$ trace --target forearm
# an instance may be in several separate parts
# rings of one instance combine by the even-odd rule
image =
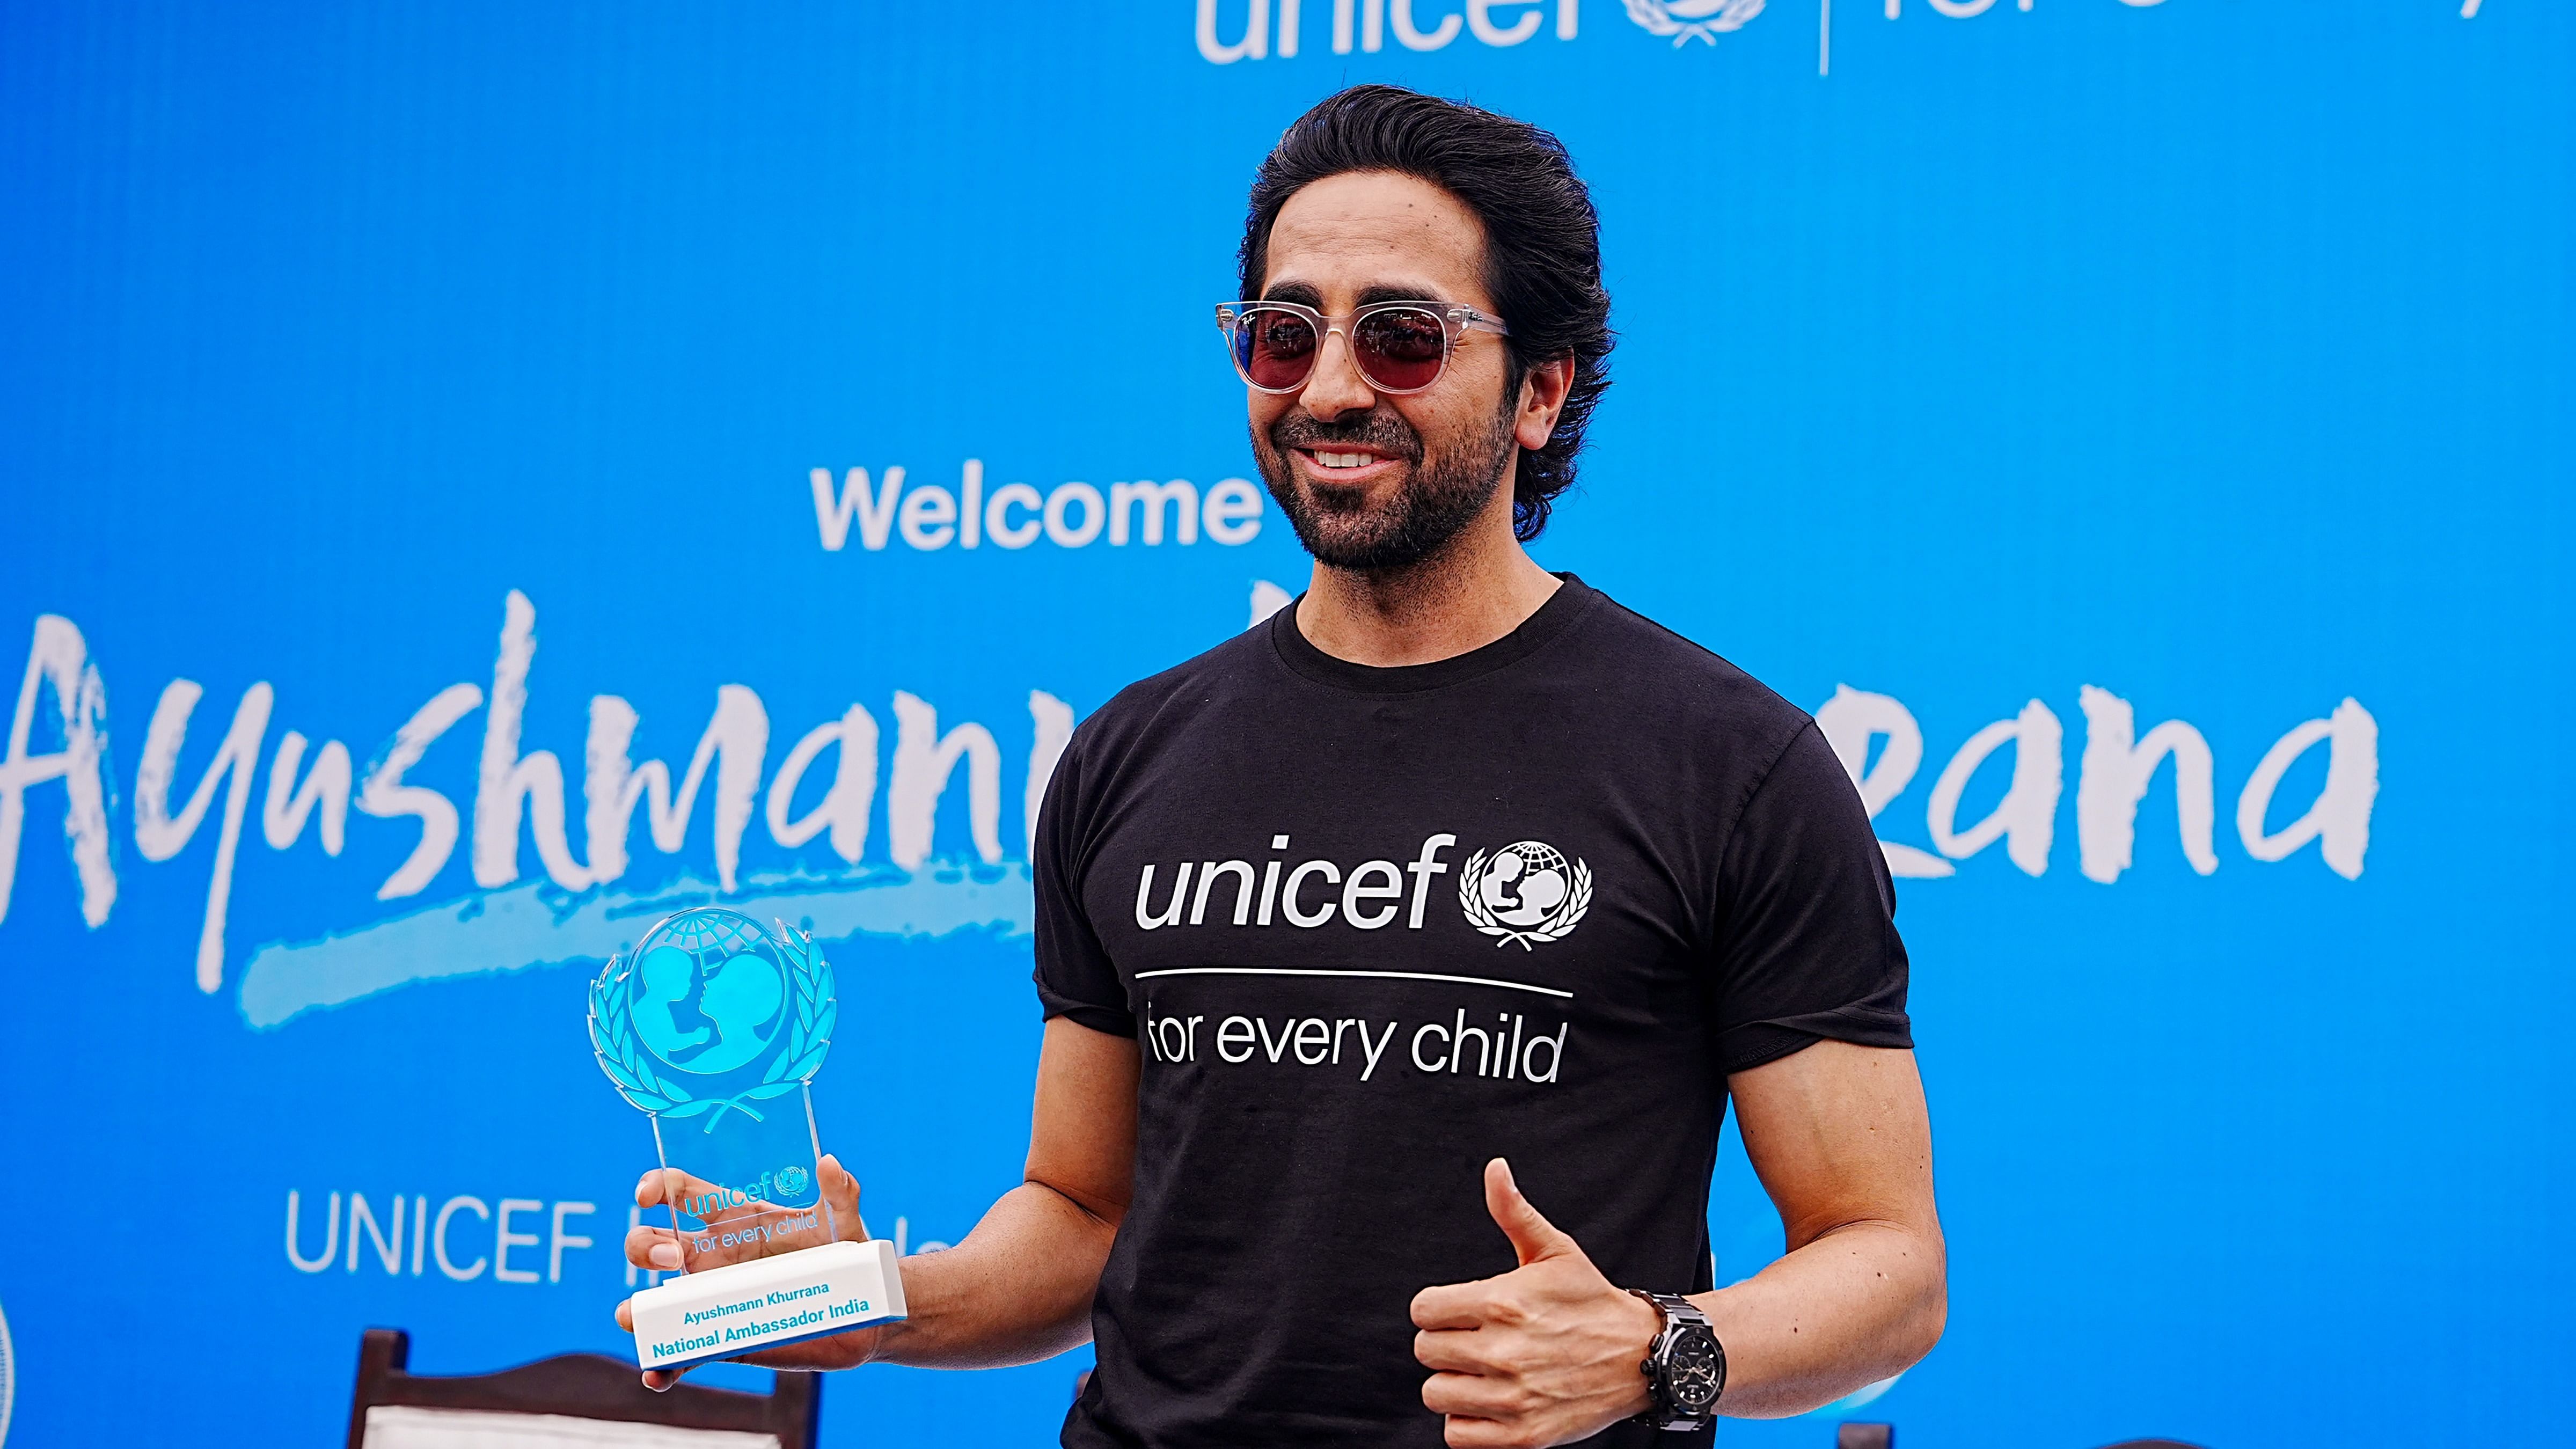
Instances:
[[[984,1368],[1026,1363],[1049,1357],[1089,1341],[1091,1304],[1116,1229],[1055,1190],[1031,1181],[1002,1196],[966,1238],[953,1248],[902,1260],[908,1319],[882,1332],[869,1355],[872,1360],[941,1368]]]
[[[1139,1052],[1134,1039],[1101,1033],[1061,1017],[1048,1021],[1040,1059],[1027,1171],[1022,1185],[1001,1197],[956,1248],[903,1260],[908,1318],[868,1343],[869,1358],[925,1367],[970,1368],[1005,1366],[1044,1359],[1089,1341],[1092,1304],[1132,1182]]]
[[[1788,1254],[1745,1283],[1695,1296],[1725,1349],[1728,1372],[1720,1412],[1733,1417],[1770,1418],[1802,1413],[1897,1373],[1919,1360],[1939,1337],[1946,1317],[1945,1257],[1937,1228],[1923,1231],[1894,1222],[1861,1222],[1828,1231]]]

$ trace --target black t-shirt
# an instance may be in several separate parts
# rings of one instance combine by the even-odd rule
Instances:
[[[1067,1446],[1439,1445],[1441,1422],[1422,1405],[1408,1304],[1420,1288],[1508,1272],[1516,1258],[1482,1201],[1482,1164],[1506,1155],[1528,1197],[1620,1286],[1694,1292],[1712,1287],[1705,1210],[1728,1076],[1825,1038],[1908,1047],[1907,968],[1882,855],[1851,781],[1809,717],[1724,661],[1567,576],[1558,591],[1511,635],[1461,657],[1395,669],[1341,662],[1304,640],[1290,609],[1188,663],[1128,688],[1079,727],[1049,786],[1034,852],[1037,984],[1047,1014],[1141,1043],[1135,1189],[1094,1302],[1097,1368],[1063,1430]],[[1674,1437],[1629,1424],[1591,1442],[1669,1445]]]

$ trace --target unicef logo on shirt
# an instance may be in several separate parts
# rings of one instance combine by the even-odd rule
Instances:
[[[1563,853],[1542,841],[1520,841],[1490,854],[1479,849],[1461,868],[1460,899],[1468,922],[1483,934],[1497,938],[1497,946],[1514,942],[1531,951],[1534,942],[1556,941],[1571,932],[1587,912],[1592,898],[1592,875],[1585,861],[1569,862]]]
[[[749,916],[719,907],[680,912],[649,931],[628,957],[613,959],[591,987],[591,1030],[600,1061],[623,1095],[640,1110],[675,1119],[710,1114],[707,1131],[730,1109],[761,1121],[756,1103],[793,1093],[820,1068],[837,1018],[830,967],[802,934],[770,933]]]

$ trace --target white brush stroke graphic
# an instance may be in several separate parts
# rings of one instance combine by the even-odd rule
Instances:
[[[759,917],[780,917],[827,941],[862,935],[924,940],[975,928],[1022,936],[1030,932],[1034,907],[1025,868],[1014,865],[995,873],[938,865],[916,874],[884,869],[853,877],[781,873],[748,875],[741,894],[721,895],[714,883],[687,875],[650,894],[606,891],[552,906],[534,882],[483,893],[310,942],[265,944],[253,952],[241,982],[240,1009],[247,1024],[258,1030],[276,1029],[304,1012],[338,1006],[420,982],[570,965],[594,967],[628,945],[663,914],[716,901]]]

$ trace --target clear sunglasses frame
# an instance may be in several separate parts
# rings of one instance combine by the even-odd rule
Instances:
[[[1334,332],[1342,333],[1354,367],[1374,391],[1402,395],[1422,392],[1435,385],[1445,372],[1460,337],[1471,328],[1507,337],[1510,331],[1503,320],[1466,305],[1396,299],[1367,304],[1339,316],[1330,316],[1300,303],[1266,300],[1217,303],[1214,314],[1230,361],[1244,383],[1256,391],[1278,396],[1302,391],[1312,377],[1313,363],[1294,385],[1268,388],[1254,381],[1235,342],[1236,326],[1258,311],[1277,310],[1301,317],[1317,330],[1316,357]],[[1443,332],[1443,348],[1440,366],[1429,381],[1411,388],[1385,386],[1369,374],[1352,339],[1357,326],[1378,313],[1414,311],[1435,318]]]

